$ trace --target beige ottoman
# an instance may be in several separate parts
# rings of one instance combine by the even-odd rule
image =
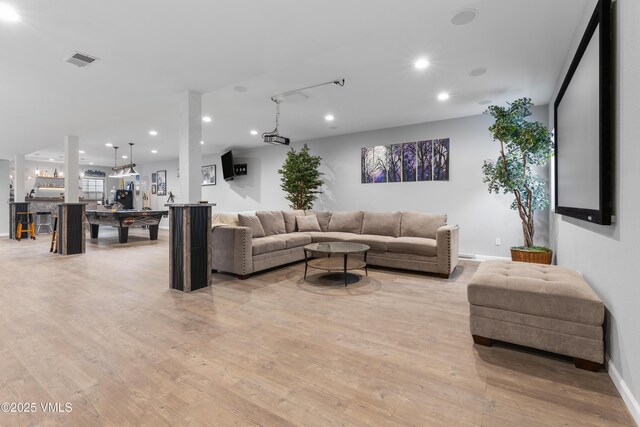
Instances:
[[[504,341],[573,357],[576,367],[595,371],[602,367],[604,352],[603,332],[604,306],[602,302],[577,271],[556,266],[504,261],[486,261],[481,264],[468,285],[468,300],[470,304],[470,328],[475,344],[491,346],[493,340]]]

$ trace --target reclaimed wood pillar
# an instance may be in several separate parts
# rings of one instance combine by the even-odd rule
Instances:
[[[211,253],[211,217],[212,207],[216,204],[202,204],[166,204],[169,208],[170,234],[170,288],[185,292],[189,292],[208,287],[211,281],[212,272]]]

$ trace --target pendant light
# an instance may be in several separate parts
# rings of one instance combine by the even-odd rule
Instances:
[[[120,178],[122,175],[118,172],[117,161],[117,153],[118,147],[116,146],[114,146],[115,154],[115,158],[113,172],[108,176],[111,178]]]
[[[130,168],[127,170],[126,175],[127,176],[138,176],[139,174],[134,168],[133,158],[132,153],[132,148],[134,144],[135,143],[129,143],[130,147]]]

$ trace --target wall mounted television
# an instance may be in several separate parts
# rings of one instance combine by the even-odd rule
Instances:
[[[225,181],[234,180],[234,171],[233,158],[232,151],[229,151],[221,156],[221,161],[223,174],[223,178]]]
[[[603,225],[611,225],[613,210],[613,183],[614,111],[614,73],[613,56],[614,52],[612,10],[611,0],[599,0],[560,89],[554,104],[555,146],[555,213]]]

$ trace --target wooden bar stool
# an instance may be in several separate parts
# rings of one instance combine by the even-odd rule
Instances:
[[[16,217],[17,224],[16,231],[16,240],[20,241],[23,233],[25,233],[34,240],[36,239],[35,226],[33,219],[34,213],[32,212],[16,212],[17,219]]]

